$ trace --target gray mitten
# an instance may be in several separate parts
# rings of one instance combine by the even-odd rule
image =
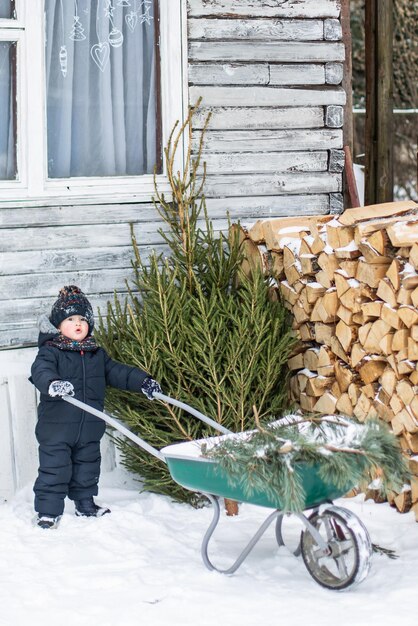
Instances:
[[[148,377],[144,380],[144,381],[141,388],[142,393],[144,393],[149,400],[153,400],[154,398],[154,394],[155,392],[162,393],[162,390],[158,382],[153,379],[154,378]]]
[[[48,390],[48,394],[52,397],[67,395],[75,396],[73,384],[68,381],[56,380],[51,383]]]

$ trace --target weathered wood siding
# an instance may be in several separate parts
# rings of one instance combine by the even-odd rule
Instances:
[[[335,212],[342,209],[342,130],[345,93],[342,87],[344,53],[339,0],[188,0],[188,72],[190,103],[203,97],[202,108],[195,124],[194,149],[197,149],[198,133],[208,112],[212,114],[204,150],[208,173],[206,192],[210,207],[223,207],[227,210],[242,210],[241,218],[246,221],[248,208],[254,211],[253,217]]]

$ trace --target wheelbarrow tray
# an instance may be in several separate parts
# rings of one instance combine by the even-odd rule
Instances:
[[[182,486],[190,490],[203,493],[207,493],[234,500],[277,509],[283,509],[283,504],[280,497],[263,490],[254,489],[250,495],[245,491],[245,485],[241,482],[233,483],[228,475],[216,460],[202,456],[201,447],[203,443],[209,447],[227,438],[244,436],[249,433],[241,433],[237,435],[226,435],[170,445],[161,450],[173,479]],[[304,489],[305,495],[304,509],[314,508],[325,502],[329,502],[347,493],[354,486],[349,483],[341,488],[331,482],[325,482],[320,475],[320,464],[308,464],[302,462],[294,465],[294,471],[300,475]]]

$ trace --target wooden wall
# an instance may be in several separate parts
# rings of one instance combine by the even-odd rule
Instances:
[[[342,172],[343,166],[342,139],[343,109],[346,98],[342,86],[344,50],[340,20],[340,2],[336,0],[188,0],[189,78],[191,103],[202,95],[203,106],[196,128],[201,127],[206,114],[213,112],[206,140],[205,156],[209,175],[206,192],[210,206],[241,210],[243,219],[248,209],[253,217],[312,214],[338,212],[342,209]]]

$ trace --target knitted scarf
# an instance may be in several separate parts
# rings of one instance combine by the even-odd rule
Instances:
[[[61,334],[46,342],[45,344],[53,346],[61,350],[77,351],[81,352],[90,351],[96,351],[98,348],[94,338],[92,336],[88,336],[81,341],[73,340]]]

